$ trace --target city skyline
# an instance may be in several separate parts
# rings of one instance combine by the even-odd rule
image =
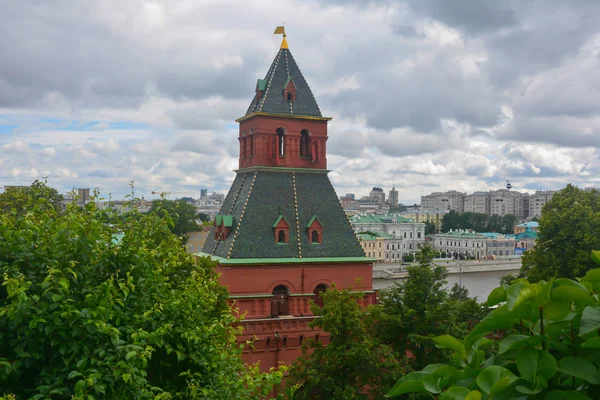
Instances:
[[[517,191],[558,190],[570,182],[580,187],[599,186],[600,168],[597,99],[599,32],[595,16],[600,15],[600,3],[581,1],[576,8],[562,2],[453,2],[452,7],[441,1],[371,2],[241,2],[235,6],[240,16],[231,14],[231,4],[201,4],[193,1],[121,3],[114,0],[91,5],[62,0],[50,8],[41,2],[6,3],[0,6],[0,49],[6,56],[0,67],[0,185],[26,185],[49,174],[49,184],[64,193],[74,188],[100,188],[104,196],[122,197],[129,193],[129,180],[135,181],[137,192],[151,199],[151,191],[172,191],[172,198],[198,194],[201,187],[225,193],[235,175],[237,153],[235,119],[245,114],[257,78],[262,78],[280,38],[269,36],[273,28],[285,20],[290,47],[303,64],[303,71],[325,115],[333,117],[328,145],[330,176],[338,195],[367,192],[371,187],[396,188],[400,203],[418,203],[422,194],[455,190],[468,193],[500,189],[509,178]]]

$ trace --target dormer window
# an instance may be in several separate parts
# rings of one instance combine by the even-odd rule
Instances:
[[[292,78],[288,77],[284,85],[283,91],[284,97],[287,101],[292,101],[296,100],[296,87],[294,82]]]
[[[233,216],[229,215],[217,215],[215,218],[213,225],[214,225],[214,240],[225,240],[230,232],[233,224]]]
[[[289,242],[289,234],[290,226],[283,215],[280,214],[277,219],[273,225],[275,243],[279,244],[285,244]]]
[[[322,233],[323,227],[317,216],[313,216],[309,222],[306,227],[309,239],[311,244],[322,244]]]

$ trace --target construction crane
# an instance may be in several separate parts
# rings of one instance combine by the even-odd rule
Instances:
[[[171,192],[167,191],[151,191],[152,195],[157,195],[157,194],[162,198],[160,199],[165,199],[167,196],[171,194]]]
[[[161,199],[164,199],[168,197],[169,195],[174,194],[180,194],[189,193],[189,191],[168,191],[164,190],[162,191],[158,190],[156,191],[152,191],[151,194],[154,195],[159,195]]]

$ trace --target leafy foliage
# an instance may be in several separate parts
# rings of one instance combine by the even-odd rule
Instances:
[[[4,213],[22,214],[38,203],[45,206],[50,207],[59,212],[62,208],[63,196],[59,194],[57,190],[48,186],[45,181],[40,181],[36,180],[29,186],[9,186],[5,187],[4,192],[0,194],[0,211]]]
[[[429,393],[432,398],[447,399],[600,399],[600,303],[598,299],[600,288],[600,269],[592,269],[579,281],[562,278],[534,283],[521,279],[495,289],[488,298],[488,306],[498,306],[467,335],[461,341],[449,335],[438,336],[432,340],[439,348],[450,350],[452,364],[430,364],[421,371],[409,374],[400,379],[388,395],[397,396],[408,393]]]
[[[429,363],[440,360],[440,353],[436,351],[431,338],[442,333],[450,333],[456,335],[463,335],[468,331],[469,321],[475,321],[482,317],[482,306],[474,299],[469,297],[466,289],[455,285],[449,293],[445,290],[447,270],[443,267],[431,264],[434,254],[430,246],[422,246],[418,254],[420,265],[407,267],[408,277],[404,283],[395,286],[380,293],[381,304],[383,309],[376,326],[378,334],[384,342],[392,347],[398,358],[409,356],[408,367],[412,369],[420,369]]]
[[[549,202],[544,205],[540,221],[537,244],[533,250],[524,254],[523,261],[522,273],[529,281],[548,280],[556,277],[569,278],[580,276],[595,267],[590,255],[591,250],[600,248],[600,192],[593,190],[587,192],[569,184],[566,188],[556,193]]]
[[[451,210],[450,212],[444,215],[442,222],[442,232],[447,232],[451,229],[471,229],[477,232],[486,232],[513,233],[514,226],[517,221],[517,217],[513,215],[506,215],[502,216],[494,215],[490,216],[486,214],[469,212],[461,213]]]
[[[170,226],[171,231],[178,236],[185,236],[187,232],[197,231],[201,229],[201,225],[197,221],[207,217],[209,217],[205,214],[199,214],[194,205],[184,200],[169,200],[163,199],[153,201],[153,202],[150,212],[157,213],[160,215],[168,215],[172,222]]]
[[[359,304],[362,294],[352,292],[348,289],[339,290],[334,287],[321,294],[323,301],[323,308],[312,305],[313,313],[318,316],[309,326],[319,328],[330,334],[330,342],[326,347],[321,341],[309,340],[303,346],[302,356],[291,366],[289,383],[301,386],[301,390],[295,394],[294,399],[361,399],[380,398],[392,385],[396,378],[397,364],[389,347],[381,343],[372,333],[372,327],[375,322],[377,313],[362,309]]]
[[[167,221],[155,215],[139,215],[135,211],[121,219],[107,211],[97,211],[93,202],[82,208],[70,204],[62,216],[50,205],[45,184],[33,186],[26,196],[27,213],[17,208],[0,215],[0,386],[5,394],[12,393],[18,398],[45,399],[89,399],[100,398],[133,399],[207,398],[211,399],[264,398],[281,379],[282,371],[261,375],[256,368],[247,369],[240,358],[241,349],[236,343],[236,321],[227,302],[228,294],[219,284],[209,262],[203,259],[197,263],[186,254],[178,238],[169,231]]]

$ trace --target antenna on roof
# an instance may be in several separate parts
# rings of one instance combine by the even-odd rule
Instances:
[[[509,180],[506,180],[506,188],[509,192],[512,187],[512,185]]]

